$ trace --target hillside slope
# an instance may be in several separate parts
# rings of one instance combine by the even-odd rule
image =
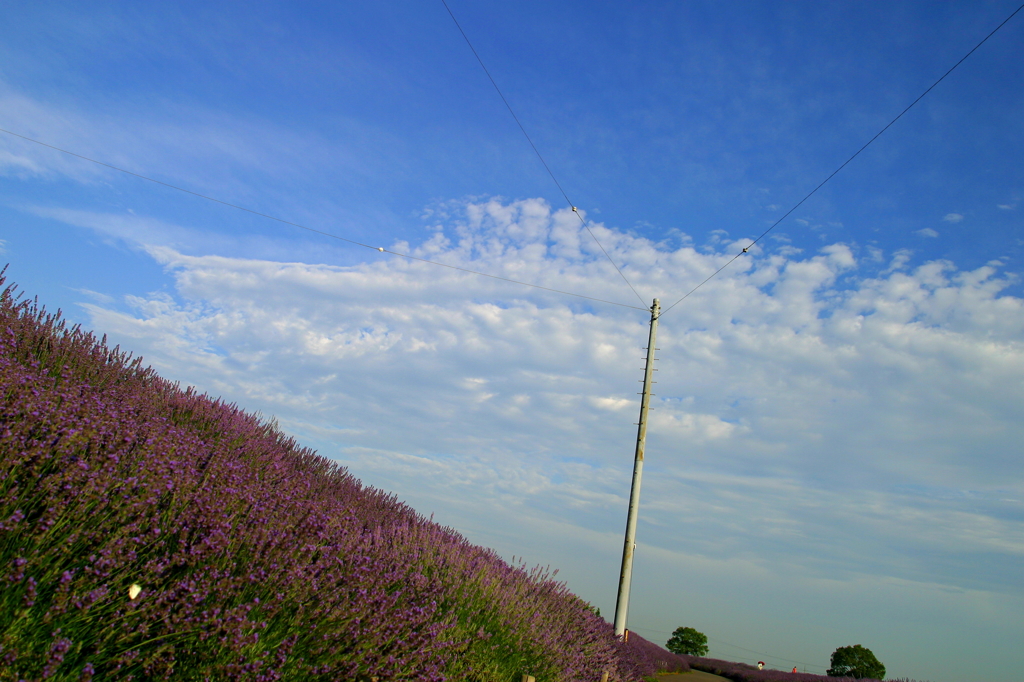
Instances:
[[[625,645],[614,637],[610,626],[545,571],[507,564],[491,550],[472,545],[455,531],[429,521],[390,494],[363,485],[342,468],[284,436],[272,422],[164,380],[129,355],[47,313],[34,302],[21,301],[10,286],[0,294],[0,574],[0,680],[178,679],[257,680],[517,680],[523,672],[547,680],[599,680],[606,670],[612,680],[638,680],[660,668],[686,670],[686,662],[635,636]]]

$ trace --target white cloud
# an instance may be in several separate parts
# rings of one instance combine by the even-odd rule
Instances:
[[[318,132],[281,124],[246,113],[238,114],[165,100],[154,103],[146,99],[98,110],[85,108],[99,106],[95,100],[47,101],[29,96],[0,80],[0,108],[4,113],[6,129],[44,144],[0,133],[0,176],[49,179],[65,177],[87,184],[107,183],[111,177],[127,177],[110,168],[85,160],[92,159],[111,166],[231,202],[257,207],[272,197],[276,206],[294,206],[295,178],[304,177],[302,190],[320,182],[334,190],[326,196],[338,196],[338,186],[359,189],[368,178],[378,178],[395,172],[389,154],[400,144],[390,132],[348,119],[335,119],[332,139],[326,139]],[[325,199],[318,208],[326,214],[351,216],[344,206]],[[271,180],[260,193],[247,180],[256,176]],[[296,206],[295,211],[308,216],[310,207]],[[73,152],[70,156],[48,146]]]
[[[120,214],[100,213],[88,211],[36,206],[27,206],[24,210],[38,216],[93,230],[100,235],[111,240],[121,241],[144,249],[147,245],[158,244],[181,249],[188,245],[200,244],[208,249],[213,246],[211,236],[207,233],[177,226],[161,221],[134,215],[129,212]]]
[[[93,290],[79,288],[74,290],[77,292],[88,297],[93,300],[102,305],[109,306],[115,304],[115,298],[101,292],[91,291]]]
[[[909,262],[913,254],[909,249],[900,249],[893,253],[893,254],[889,267],[882,271],[880,275],[888,275],[896,271],[904,269]],[[878,255],[882,255],[880,251]]]
[[[860,626],[898,650],[906,637],[925,638],[914,650],[934,652],[934,641],[984,641],[988,652],[1017,651],[1020,638],[1021,559],[1021,303],[1012,260],[967,268],[892,249],[908,236],[884,228],[926,219],[906,213],[916,202],[896,184],[864,203],[854,174],[815,201],[817,219],[796,219],[789,245],[777,231],[662,318],[633,613],[729,615],[728,633],[749,627],[736,643],[755,648],[764,632],[792,641],[850,643]],[[613,594],[634,439],[647,314],[307,239],[182,195],[3,134],[0,138],[0,170],[15,201],[38,205],[22,236],[44,253],[59,220],[97,233],[81,250],[80,275],[57,277],[88,300],[94,326],[158,365],[160,371],[279,418],[290,432],[481,542],[563,568],[583,597]],[[772,222],[756,210],[788,207],[794,187],[811,182],[825,148],[750,158],[749,140],[786,144],[778,112],[791,123],[839,120],[801,106],[814,98],[791,96],[748,109],[764,120],[711,115],[734,123],[724,136],[684,120],[682,137],[661,125],[614,126],[615,107],[592,106],[587,120],[630,132],[626,157],[587,143],[613,162],[604,178],[631,175],[630,157],[642,164],[644,131],[657,130],[658,158],[676,168],[649,166],[658,177],[675,178],[660,209],[631,194],[651,222],[697,230],[693,236],[636,225],[651,241],[597,223],[592,226],[642,295],[638,302],[572,215],[535,200],[440,201],[423,212],[433,225],[422,236],[410,222],[421,196],[443,195],[452,187],[514,187],[521,159],[506,155],[486,128],[449,130],[451,101],[346,39],[288,50],[284,62],[263,50],[235,59],[253,31],[187,31],[187,55],[165,22],[111,28],[91,14],[86,22],[56,17],[57,51],[40,44],[7,65],[25,94],[0,83],[4,127],[208,195],[372,243],[390,233],[410,243],[381,244],[446,263],[643,307],[656,295],[668,306],[728,261]],[[88,85],[94,66],[203,64],[192,87],[167,89],[151,79],[105,80]],[[924,246],[965,222],[958,211],[918,225]],[[950,668],[993,657],[949,660],[937,679],[1004,679]],[[418,101],[428,108],[414,117],[372,115],[394,101]],[[998,172],[999,211],[1013,211],[1020,198]],[[797,184],[751,191],[766,167]],[[287,97],[253,100],[231,95],[286,85]],[[132,254],[91,252],[97,241],[137,247]],[[159,279],[146,253],[166,269],[153,294],[139,284]],[[64,61],[90,44],[86,69]],[[933,184],[950,175],[927,163]],[[37,281],[54,265],[36,258]],[[827,661],[829,650],[807,652],[806,660]],[[983,263],[988,257],[977,249],[957,252]],[[961,172],[951,182],[969,188],[971,179]],[[665,575],[655,589],[642,573]],[[96,262],[126,266],[95,273]],[[707,139],[728,143],[708,155]],[[968,202],[956,210],[984,215]],[[750,59],[732,60],[746,74]],[[114,289],[136,295],[110,300]]]
[[[922,237],[935,238],[939,236],[939,233],[935,230],[931,228],[923,228],[914,232],[914,233]]]
[[[862,263],[847,244],[829,244],[815,253],[770,251],[739,260],[659,321],[657,376],[648,440],[642,524],[645,544],[725,563],[749,560],[767,580],[854,581],[860,577],[1023,596],[1024,585],[1012,568],[1024,553],[1024,481],[1016,454],[1024,437],[1024,301],[1003,292],[1013,280],[997,261],[967,272],[941,260],[912,267],[910,252],[890,253],[888,268],[876,271],[886,256],[875,248]],[[139,353],[166,375],[279,418],[284,427],[365,479],[458,526],[478,541],[535,551],[550,541],[555,560],[586,594],[594,578],[564,541],[541,536],[563,526],[574,528],[584,557],[615,549],[610,528],[621,527],[633,451],[647,327],[646,312],[567,297],[414,261],[376,256],[352,267],[186,254],[166,244],[143,245],[173,277],[173,292],[131,297],[126,313],[104,303],[88,305],[94,328]],[[552,211],[543,200],[490,201],[447,205],[449,216],[423,244],[397,245],[419,257],[640,307],[570,211]],[[715,252],[657,244],[594,224],[592,228],[644,297],[661,296],[663,309],[731,258],[737,243],[721,239]],[[124,238],[173,239],[179,229],[128,216],[103,228],[103,217],[49,213]],[[907,490],[978,490],[970,497],[920,495]]]

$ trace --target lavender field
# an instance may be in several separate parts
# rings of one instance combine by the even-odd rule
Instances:
[[[709,658],[684,656],[691,668],[721,676],[734,682],[853,682],[853,678],[839,677],[832,677],[796,672],[796,673],[778,670],[768,669],[759,670],[753,665],[731,662]],[[862,678],[860,682],[878,682],[880,681]],[[888,682],[912,682],[914,681],[894,679]]]
[[[688,670],[686,661],[634,635],[624,644],[615,638],[609,625],[547,571],[508,564],[492,551],[469,543],[457,532],[429,521],[388,493],[361,484],[344,469],[281,434],[273,422],[162,379],[128,354],[62,321],[8,286],[0,296],[0,571],[0,680],[369,680],[517,680],[525,672],[542,682],[580,680],[640,680],[660,670]]]

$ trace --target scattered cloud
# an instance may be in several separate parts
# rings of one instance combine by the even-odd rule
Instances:
[[[118,172],[83,159],[90,158],[140,175],[162,179],[173,175],[175,185],[196,189],[224,200],[249,204],[260,198],[247,180],[256,176],[275,179],[269,194],[283,204],[295,189],[291,184],[295,177],[315,178],[338,191],[336,187],[359,187],[368,179],[393,174],[394,168],[389,153],[400,144],[392,135],[371,124],[363,124],[347,119],[335,122],[342,130],[330,140],[311,130],[282,125],[247,113],[229,114],[195,105],[161,103],[120,109],[116,113],[88,111],[78,101],[64,103],[40,100],[24,94],[0,79],[0,110],[4,111],[6,128],[48,146],[10,135],[0,135],[0,176],[47,179],[66,177],[87,184],[105,183]],[[50,149],[49,145],[74,152],[75,157]],[[144,165],[159,158],[160,169]],[[345,213],[344,206],[332,207],[336,213]]]
[[[648,443],[648,466],[660,472],[649,488],[647,522],[667,529],[656,543],[682,542],[723,560],[749,550],[768,560],[803,561],[809,577],[851,570],[975,589],[973,581],[932,556],[1024,555],[1016,506],[1024,487],[1014,453],[1024,434],[1019,406],[1024,403],[1024,301],[1001,293],[1011,281],[996,262],[968,272],[941,261],[910,266],[910,252],[894,253],[884,273],[858,276],[858,259],[847,244],[831,244],[814,253],[771,251],[736,263],[660,320],[658,380]],[[504,499],[508,510],[530,507],[537,518],[572,510],[564,521],[595,531],[618,523],[632,448],[647,319],[642,311],[588,302],[404,259],[375,258],[351,267],[186,254],[165,244],[140,244],[174,278],[174,292],[129,298],[118,309],[102,300],[87,305],[94,327],[140,353],[163,373],[280,418],[296,435],[352,468],[356,475],[428,507],[456,497],[471,506]],[[402,248],[461,267],[628,303],[617,276],[568,210],[553,211],[543,200],[492,201],[470,202],[426,242]],[[688,246],[674,248],[592,225],[614,257],[633,265],[624,270],[645,297],[687,290],[730,259],[734,243],[707,254]],[[999,488],[1002,497],[934,499],[905,494],[908,486]],[[168,238],[174,229],[136,230],[126,223],[116,228],[119,238]],[[998,589],[1017,590],[1019,579],[1004,572],[991,579]],[[51,216],[86,223],[79,214],[53,212]],[[703,528],[675,520],[693,517],[707,520]],[[877,247],[867,260],[885,258]]]
[[[139,216],[130,211],[122,213],[107,213],[40,206],[24,206],[25,211],[37,216],[92,230],[103,238],[128,244],[137,248],[144,248],[148,245],[159,244],[181,249],[190,244],[199,244],[207,249],[213,247],[210,234],[202,231],[178,226],[161,221]]]
[[[1023,243],[1011,220],[989,221],[985,238],[959,244],[953,261],[924,261],[992,196],[1005,219],[1022,204],[1009,150],[951,138],[963,153],[916,157],[928,176],[923,184],[886,177],[905,150],[893,148],[805,205],[787,244],[777,231],[731,262],[759,234],[834,163],[836,141],[859,138],[876,115],[877,78],[845,80],[843,101],[821,97],[843,59],[804,60],[803,78],[785,80],[790,59],[813,50],[716,50],[717,34],[668,46],[672,69],[693,87],[643,99],[606,97],[582,105],[588,116],[570,121],[555,96],[551,131],[570,123],[578,168],[601,168],[591,189],[619,207],[613,222],[591,206],[589,224],[640,294],[638,301],[573,215],[535,199],[441,199],[421,212],[423,197],[448,197],[453,187],[513,187],[533,161],[491,136],[487,116],[473,116],[474,91],[443,77],[425,89],[399,51],[381,55],[373,35],[350,28],[380,21],[319,22],[311,43],[296,16],[256,16],[240,24],[214,12],[203,26],[161,13],[109,19],[87,11],[20,13],[48,27],[40,40],[7,45],[0,101],[6,129],[191,190],[351,238],[452,265],[643,308],[656,296],[666,308],[723,266],[727,267],[663,317],[648,445],[634,604],[635,623],[671,633],[681,606],[705,621],[710,635],[753,649],[824,664],[834,645],[873,638],[895,678],[1012,679],[1022,633],[1024,488],[1018,452],[1024,435],[1024,330],[1018,260],[999,244]],[[6,247],[17,268],[66,308],[81,300],[93,328],[145,357],[166,375],[278,418],[288,432],[479,542],[556,567],[586,599],[612,599],[635,439],[646,312],[526,287],[308,237],[3,134],[0,167],[8,209],[29,211],[10,221]],[[645,90],[680,82],[655,68],[639,81],[610,81]],[[966,197],[955,213],[929,215],[946,186]],[[953,639],[978,655],[933,657],[935,642]],[[416,37],[398,46],[421,55],[437,55]],[[766,45],[765,40],[736,41],[731,23],[725,41],[740,48]],[[797,35],[823,35],[813,16]],[[883,47],[907,43],[867,30]],[[971,169],[954,162],[966,153],[981,160]],[[746,29],[772,32],[771,22],[751,21]],[[945,12],[936,27],[955,25],[958,16]],[[426,72],[445,74],[445,64],[423,63]],[[918,236],[920,253],[900,250]],[[1009,105],[995,97],[993,118]]]
[[[880,273],[883,276],[891,275],[892,273],[905,268],[914,254],[909,249],[901,249],[893,253],[889,267]]]
[[[110,306],[115,304],[115,299],[107,294],[86,289],[79,288],[74,290],[79,293],[88,297],[101,305]]]

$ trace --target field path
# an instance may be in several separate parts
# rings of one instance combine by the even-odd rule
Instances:
[[[658,682],[728,682],[727,678],[701,671],[693,670],[689,672],[658,675]]]

